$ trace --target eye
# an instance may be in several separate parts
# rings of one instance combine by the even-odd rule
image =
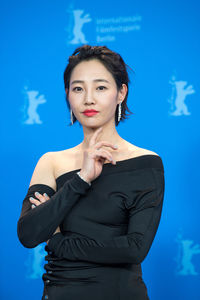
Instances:
[[[100,90],[107,89],[105,86],[99,86],[98,89],[100,88]]]
[[[80,87],[75,87],[74,86],[73,91],[80,91],[80,89],[83,89]],[[77,90],[77,89],[78,89],[78,90]]]

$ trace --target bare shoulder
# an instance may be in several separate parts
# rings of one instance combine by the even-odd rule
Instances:
[[[52,152],[47,152],[40,157],[33,172],[33,174],[30,182],[29,187],[34,184],[45,184],[56,190],[56,184],[54,176],[54,153]]]
[[[68,172],[81,168],[82,164],[82,156],[78,150],[77,151],[77,147],[73,147],[68,149],[55,152],[53,152],[53,161],[54,177],[55,179],[61,175],[67,172]]]
[[[158,156],[160,155],[155,152],[154,151],[142,148],[141,149],[141,155],[153,155]]]
[[[140,147],[137,146],[130,143],[129,142],[130,148],[130,149],[134,155],[135,156],[149,155],[153,155],[158,156],[160,155],[158,154],[154,151]]]

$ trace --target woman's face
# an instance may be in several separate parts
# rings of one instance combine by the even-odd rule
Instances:
[[[124,100],[125,96],[126,96],[127,88],[125,84],[123,84],[123,88],[117,91],[117,86],[115,81],[112,75],[97,58],[92,60],[80,62],[73,70],[71,74],[69,86],[69,91],[66,90],[72,111],[78,121],[84,126],[91,127],[95,126],[99,127],[113,119],[115,119],[115,113],[117,104]],[[93,110],[91,109],[98,111],[98,113],[93,115],[85,115],[83,112],[86,110]]]

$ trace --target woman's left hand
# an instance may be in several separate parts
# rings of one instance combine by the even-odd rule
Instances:
[[[37,206],[38,206],[43,203],[49,200],[50,199],[48,195],[45,192],[43,195],[37,192],[35,192],[35,196],[39,199],[33,199],[35,198],[31,197],[29,199],[32,204],[32,209],[33,209]],[[57,228],[53,235],[59,232],[61,232],[59,227],[57,227]],[[49,241],[49,239],[47,242],[47,246]]]

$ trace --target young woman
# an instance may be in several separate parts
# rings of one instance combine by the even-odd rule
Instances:
[[[42,299],[57,300],[145,300],[149,299],[147,288],[143,280],[141,265],[149,251],[157,231],[161,216],[164,194],[164,169],[161,157],[157,153],[134,145],[124,139],[118,134],[116,127],[122,120],[126,119],[127,101],[129,80],[126,65],[120,55],[110,50],[106,47],[85,45],[76,49],[69,61],[64,73],[64,79],[67,103],[71,113],[71,125],[77,121],[83,129],[84,137],[83,141],[75,147],[61,151],[44,153],[39,160],[35,168],[26,197],[23,202],[22,209],[17,228],[19,240],[25,247],[32,248],[44,242],[48,242],[45,248],[48,254],[45,258],[47,262],[43,276],[44,290]]]

